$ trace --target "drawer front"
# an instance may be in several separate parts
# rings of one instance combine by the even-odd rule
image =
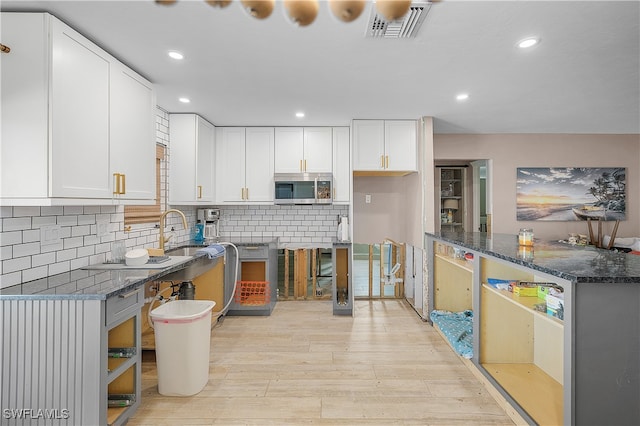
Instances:
[[[268,259],[268,246],[239,246],[238,249],[240,259]]]
[[[138,289],[111,297],[106,300],[106,313],[105,324],[108,325],[116,323],[128,318],[133,315],[142,308],[143,300],[142,288]]]

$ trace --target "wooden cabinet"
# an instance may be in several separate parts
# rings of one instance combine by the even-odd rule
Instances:
[[[275,158],[274,173],[295,173],[304,172],[313,173],[332,172],[332,129],[329,127],[279,127],[275,129]]]
[[[464,231],[464,226],[466,206],[465,185],[466,169],[462,167],[443,167],[439,169],[439,186],[440,196],[439,200],[440,230],[447,230]]]
[[[244,203],[272,203],[274,198],[273,166],[274,162],[274,129],[265,127],[223,127],[217,129],[216,144],[216,168],[217,202],[225,204]]]
[[[2,13],[3,42],[12,46],[12,54],[2,57],[1,92],[2,109],[1,204],[8,205],[103,204],[115,201],[124,204],[129,199],[152,201],[155,197],[154,118],[152,85],[124,66],[109,54],[51,15],[38,13]],[[127,146],[136,135],[136,147]],[[137,157],[143,150],[149,157]]]
[[[378,172],[406,174],[417,170],[417,125],[415,120],[353,120],[353,147],[354,157],[353,168],[354,172]]]
[[[214,157],[215,147],[214,143],[215,129],[213,125],[196,114],[170,114],[170,162],[169,185],[169,203],[186,205],[209,204],[213,203],[215,199],[214,182]]]
[[[333,201],[334,204],[349,204],[351,191],[351,155],[349,127],[336,127],[332,129],[333,135]]]

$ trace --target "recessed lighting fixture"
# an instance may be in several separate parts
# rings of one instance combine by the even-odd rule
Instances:
[[[169,51],[168,54],[169,57],[176,60],[180,60],[184,59],[184,55],[181,53],[177,51]]]
[[[523,49],[532,47],[536,45],[540,42],[540,39],[536,37],[529,37],[519,41],[517,44],[518,47]]]
[[[469,98],[469,94],[465,93],[461,93],[456,96],[456,100],[460,101],[464,101],[468,99]]]
[[[303,118],[305,115],[305,113],[303,112],[296,112],[295,115],[297,118]]]
[[[178,99],[181,103],[190,103],[190,99],[185,97],[182,97]]]

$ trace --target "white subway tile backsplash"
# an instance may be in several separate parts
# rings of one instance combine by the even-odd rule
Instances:
[[[61,262],[49,265],[49,272],[48,270],[49,275],[53,275],[61,273],[70,271],[70,262],[68,261],[64,261],[62,262]]]
[[[24,257],[15,257],[11,259],[2,262],[2,268],[3,274],[19,271],[30,268],[31,266],[31,256],[26,256]]]
[[[20,217],[18,218],[7,218],[3,219],[3,232],[20,230],[31,229],[31,217]]]
[[[75,249],[68,249],[66,250],[57,251],[56,254],[56,261],[59,262],[65,261],[73,259],[78,256],[77,255],[77,250]]]
[[[37,267],[39,266],[51,264],[56,262],[56,255],[55,251],[50,253],[45,253],[37,255],[32,256],[32,267]]]
[[[22,237],[23,233],[20,231],[13,231],[11,232],[2,232],[0,240],[0,246],[6,246],[23,243],[22,242]]]
[[[23,244],[18,244],[13,246],[13,257],[19,257],[35,255],[40,253],[40,241]]]
[[[0,277],[0,288],[4,289],[4,288],[19,284],[22,282],[22,275],[21,271],[10,273],[5,272],[7,271],[1,270],[2,275]]]
[[[64,206],[63,210],[64,212],[63,214],[66,216],[83,214],[84,210],[84,206]]]
[[[34,229],[39,228],[43,226],[54,225],[57,223],[56,220],[56,216],[40,216],[38,217],[33,217],[32,220],[32,226]]]
[[[63,226],[76,226],[78,221],[76,215],[71,215],[69,216],[57,216],[57,224]]]
[[[64,213],[64,208],[61,206],[42,206],[41,209],[40,215],[43,216],[52,216],[63,215]]]
[[[40,216],[40,212],[41,208],[38,206],[16,206],[13,210],[13,216],[14,218],[23,217]]]
[[[7,206],[1,206],[0,209],[0,218],[8,217],[12,217],[13,215],[13,207]]]
[[[25,282],[34,280],[46,277],[48,274],[48,268],[45,264],[45,266],[36,267],[22,271],[22,280]]]

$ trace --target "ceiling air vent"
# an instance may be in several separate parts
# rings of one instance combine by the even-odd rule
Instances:
[[[386,21],[382,16],[378,14],[375,7],[371,7],[371,11],[365,36],[372,38],[408,38],[415,37],[421,26],[431,6],[431,1],[418,1],[412,3],[409,10],[402,19],[394,21]]]

